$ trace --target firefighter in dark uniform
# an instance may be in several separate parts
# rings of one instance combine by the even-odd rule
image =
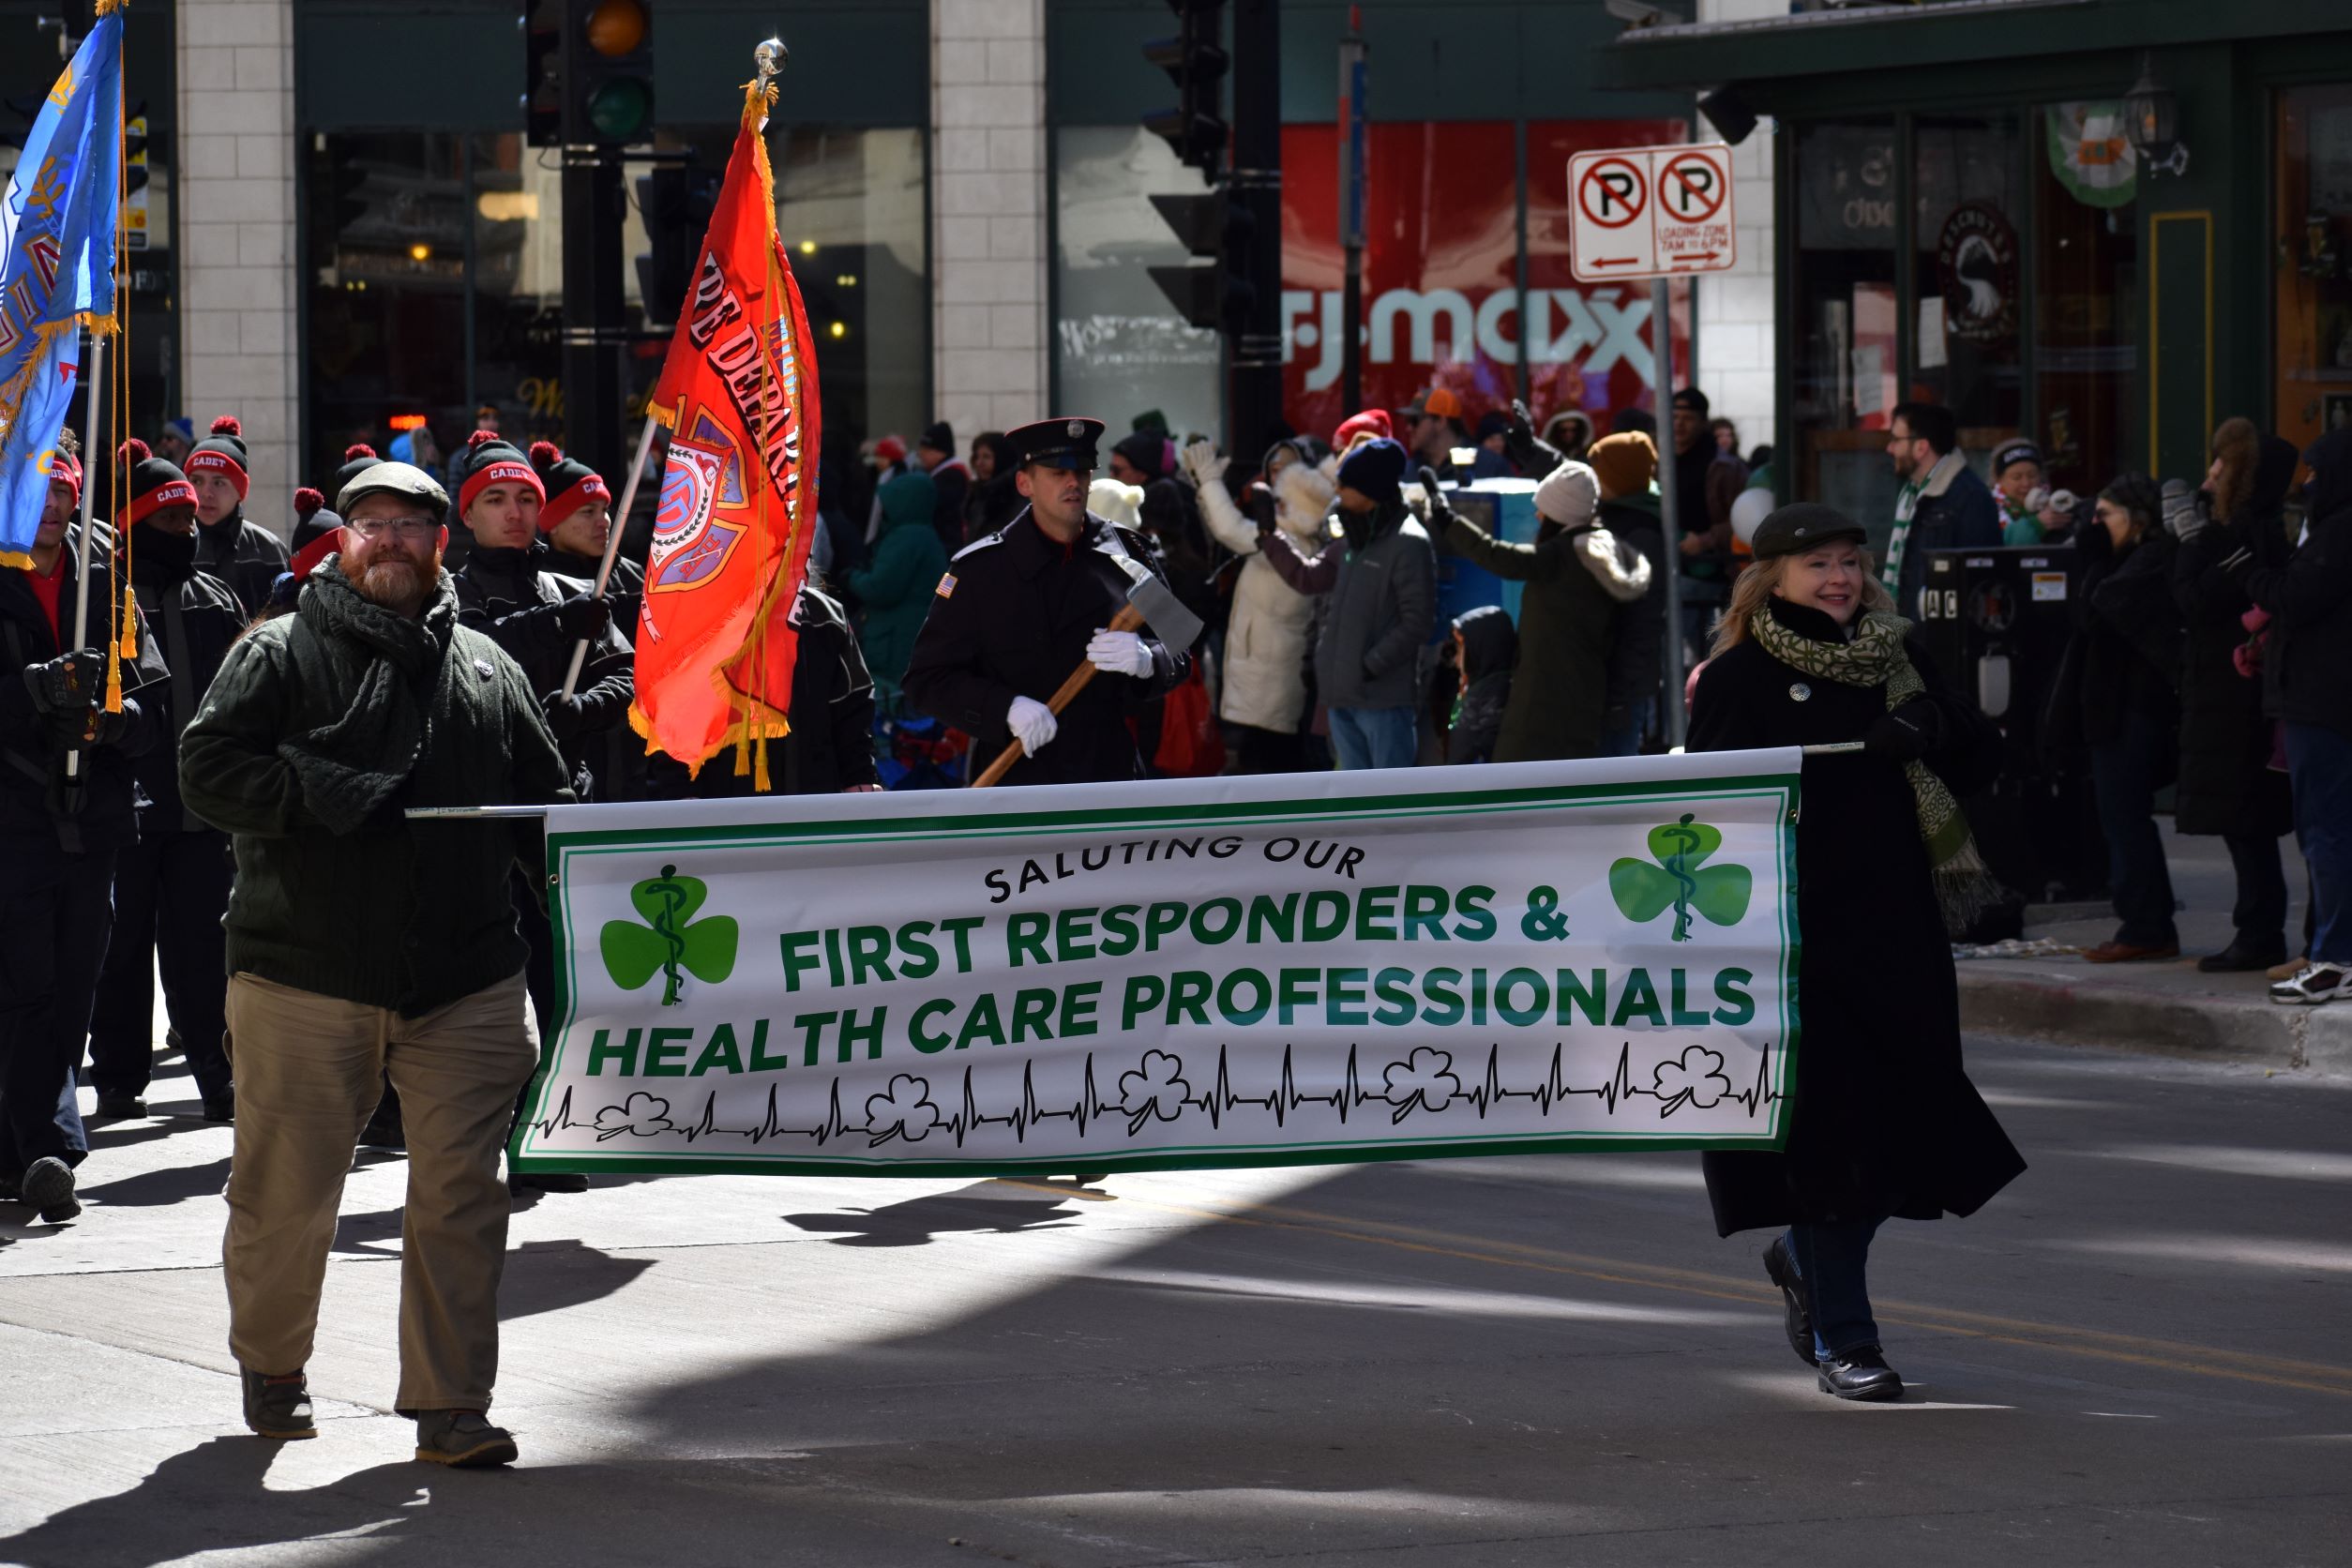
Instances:
[[[1145,536],[1089,513],[1086,504],[1103,423],[1093,419],[1055,418],[1006,432],[1017,461],[1015,487],[1028,508],[1003,529],[975,541],[952,557],[913,649],[903,687],[909,706],[967,731],[976,740],[975,765],[984,766],[1016,737],[1028,752],[1003,777],[1007,785],[1117,781],[1141,777],[1143,767],[1127,721],[1130,712],[1184,682],[1190,669],[1190,650],[1167,646],[1151,633],[1107,630],[1126,601],[1131,580],[1122,563],[1134,563],[1163,578],[1155,550]],[[1057,718],[1046,701],[1080,665],[1091,662],[1099,672]]]

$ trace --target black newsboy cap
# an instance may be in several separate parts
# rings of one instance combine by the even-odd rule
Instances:
[[[1751,545],[1756,558],[1763,560],[1802,552],[1843,538],[1860,544],[1867,542],[1867,530],[1833,507],[1818,503],[1794,503],[1772,511],[1757,526]]]

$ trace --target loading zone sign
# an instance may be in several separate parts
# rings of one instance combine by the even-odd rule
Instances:
[[[1572,198],[1572,270],[1577,281],[1589,283],[1728,270],[1737,259],[1729,147],[1722,143],[1604,149],[1573,155],[1567,179]]]

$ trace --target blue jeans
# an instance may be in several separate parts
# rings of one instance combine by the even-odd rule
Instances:
[[[1410,706],[1380,709],[1353,709],[1334,707],[1328,710],[1330,735],[1339,770],[1411,767],[1417,759],[1415,711]]]
[[[1615,730],[1605,729],[1601,736],[1598,755],[1604,757],[1628,757],[1639,754],[1641,741],[1655,705],[1655,699],[1644,698],[1630,708],[1624,728]]]
[[[1814,1326],[1816,1359],[1825,1361],[1866,1346],[1875,1347],[1880,1343],[1866,1288],[1866,1262],[1870,1243],[1884,1220],[1871,1220],[1792,1225],[1786,1239],[1789,1255],[1805,1285]]]
[[[2315,962],[2352,966],[2352,737],[2326,726],[2288,721],[2284,727],[2298,840],[2311,871],[2314,928],[2309,957]]]
[[[2130,714],[2116,740],[2090,747],[2094,790],[2099,819],[2108,846],[2113,906],[2120,923],[2114,941],[2132,945],[2156,947],[2178,944],[2174,896],[2161,834],[2153,818],[2154,797],[2169,763],[2174,740],[2172,729],[2143,714]]]

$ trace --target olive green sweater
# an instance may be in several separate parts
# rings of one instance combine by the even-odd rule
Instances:
[[[541,875],[543,837],[537,820],[408,821],[404,807],[570,802],[566,772],[521,671],[488,638],[460,626],[446,573],[421,616],[411,621],[363,599],[331,564],[313,572],[295,613],[263,624],[232,648],[181,743],[180,785],[187,807],[233,837],[237,872],[225,922],[229,968],[313,992],[416,1017],[514,975],[527,956],[510,900],[509,873],[519,859],[535,882]]]

